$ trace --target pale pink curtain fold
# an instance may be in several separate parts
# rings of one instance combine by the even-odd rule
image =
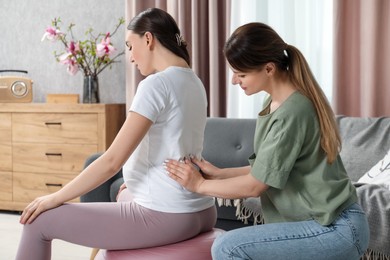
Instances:
[[[390,1],[386,0],[340,0],[334,1],[335,15],[335,50],[334,83],[334,104],[336,113],[351,116],[373,117],[378,116],[390,116]]]
[[[150,7],[156,7],[165,10],[173,16],[177,22],[184,38],[187,42],[191,58],[191,65],[196,74],[200,77],[205,86],[208,98],[208,116],[226,116],[227,84],[227,72],[226,63],[222,51],[229,29],[230,0],[126,0],[126,24],[133,17],[141,11]],[[143,78],[130,62],[129,53],[127,53],[126,62],[126,103],[129,108],[139,82]]]

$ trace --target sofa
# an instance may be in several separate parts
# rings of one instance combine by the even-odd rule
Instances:
[[[390,249],[389,245],[390,237],[390,190],[378,185],[359,183],[359,179],[376,164],[381,160],[390,148],[390,118],[386,117],[376,118],[369,118],[349,117],[339,115],[337,119],[342,140],[342,146],[341,155],[346,169],[357,190],[359,201],[368,216],[370,231],[370,239],[369,248],[362,259],[390,259]],[[235,167],[248,165],[248,158],[253,152],[253,141],[256,119],[208,118],[205,131],[203,157],[218,167]],[[216,227],[226,230],[262,223],[260,198],[249,198],[242,200],[226,200],[216,199],[218,214]],[[115,200],[119,187],[123,182],[121,171],[105,183],[81,197],[81,202],[111,202]],[[94,154],[86,160],[85,167],[101,155]]]

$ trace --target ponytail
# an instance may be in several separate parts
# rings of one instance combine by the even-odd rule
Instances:
[[[336,158],[341,148],[341,141],[335,116],[327,99],[312,73],[303,55],[296,47],[287,44],[286,51],[289,58],[288,67],[289,75],[290,79],[300,92],[310,100],[311,100],[315,108],[319,121],[321,133],[321,141],[320,141],[322,149],[327,153],[327,162],[332,163]]]

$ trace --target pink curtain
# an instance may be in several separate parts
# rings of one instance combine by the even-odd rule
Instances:
[[[200,78],[205,86],[209,101],[208,112],[208,116],[226,116],[227,84],[227,70],[225,61],[222,52],[223,46],[228,36],[229,27],[230,0],[126,0],[126,21],[127,25],[132,18],[141,11],[150,7],[156,7],[167,11],[174,17],[178,24],[182,34],[188,45],[188,49],[190,53],[192,67],[195,72]],[[131,103],[138,84],[142,77],[137,70],[130,62],[129,53],[126,53],[126,85],[127,93],[126,101],[128,108]]]
[[[334,78],[334,102],[336,114],[341,114],[351,116],[373,117],[380,116],[390,116],[390,1],[386,0],[339,0],[334,2],[335,14],[335,55]]]

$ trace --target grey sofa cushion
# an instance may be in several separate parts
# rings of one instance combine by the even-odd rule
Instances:
[[[207,119],[205,132],[202,157],[216,166],[224,168],[231,167],[236,167],[249,165],[248,158],[253,152],[253,142],[256,123],[256,119],[239,119],[211,117]],[[232,207],[217,207],[219,221],[225,220],[230,221],[237,221],[236,209]],[[233,201],[227,200],[229,202],[224,205],[233,205]],[[217,199],[219,205],[224,204],[224,203]],[[254,218],[249,218],[249,223]],[[230,230],[230,228],[224,227],[225,229]]]
[[[216,118],[208,118],[205,131],[204,142],[204,147],[202,156],[216,166],[225,168],[230,167],[236,167],[249,165],[248,160],[249,156],[253,153],[253,142],[256,123],[256,119],[236,119]]]

